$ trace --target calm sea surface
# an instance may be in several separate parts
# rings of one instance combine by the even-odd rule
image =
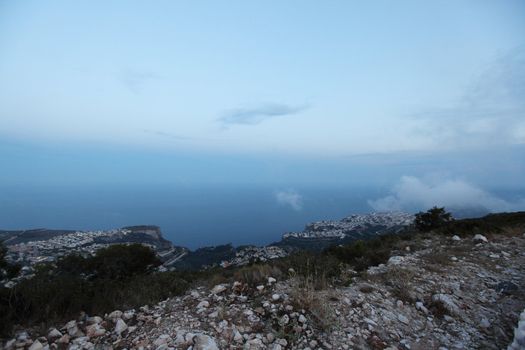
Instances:
[[[111,229],[129,225],[152,224],[160,226],[165,237],[175,244],[194,248],[202,246],[229,243],[236,245],[247,244],[267,244],[280,239],[284,232],[302,229],[308,222],[324,219],[339,219],[351,213],[372,211],[367,203],[367,199],[376,198],[381,194],[366,189],[334,188],[298,188],[231,186],[179,187],[94,187],[84,188],[5,188],[1,190],[0,205],[0,229],[44,228],[78,229]],[[300,195],[302,199],[302,208],[298,210],[289,205],[277,202],[278,191],[291,191]]]

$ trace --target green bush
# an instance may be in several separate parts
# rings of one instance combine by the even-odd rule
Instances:
[[[445,211],[445,208],[434,207],[425,212],[420,212],[415,215],[415,219],[414,223],[417,229],[422,232],[428,232],[437,229],[446,225],[454,220],[451,214]]]
[[[324,251],[324,255],[333,256],[338,260],[344,263],[352,266],[358,271],[364,270],[371,266],[378,265],[387,262],[389,258],[392,245],[390,241],[386,239],[376,238],[375,239],[365,240],[359,240],[349,244],[331,247]]]
[[[0,240],[0,280],[6,278],[10,279],[16,277],[20,271],[21,267],[20,265],[16,264],[10,264],[6,259],[7,249],[4,245]]]
[[[62,258],[55,264],[40,265],[35,270],[35,276],[30,279],[24,280],[11,289],[0,288],[0,333],[5,334],[9,332],[14,324],[29,324],[58,322],[77,317],[81,311],[91,314],[101,314],[117,309],[127,309],[157,302],[168,297],[183,293],[195,279],[200,277],[199,272],[153,272],[152,268],[160,263],[150,248],[137,244],[131,245],[115,245],[98,251],[95,256],[85,258],[78,255],[72,255]]]

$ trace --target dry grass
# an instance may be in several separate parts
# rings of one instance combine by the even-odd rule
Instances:
[[[331,329],[335,325],[334,311],[330,305],[329,300],[335,298],[329,290],[320,291],[315,288],[315,284],[312,277],[295,277],[292,281],[291,297],[295,308],[304,310],[311,315],[315,324],[324,331]]]
[[[258,265],[244,266],[234,272],[233,276],[233,280],[237,281],[253,286],[266,283],[269,277],[273,277],[279,280],[283,275],[281,270],[275,266],[264,264],[266,265]]]
[[[415,276],[415,272],[412,270],[396,266],[390,268],[387,272],[373,275],[368,275],[367,277],[368,281],[380,283],[390,287],[390,292],[398,299],[404,302],[412,302],[416,300],[413,294],[413,290],[411,282]]]
[[[440,251],[431,251],[433,252],[427,254],[423,256],[423,260],[428,263],[436,265],[447,266],[452,264],[451,258],[452,256],[451,254],[446,252]]]

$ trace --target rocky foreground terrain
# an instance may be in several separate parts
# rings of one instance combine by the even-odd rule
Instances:
[[[525,304],[525,235],[522,231],[495,235],[452,236],[420,235],[409,241],[402,241],[387,264],[371,267],[364,273],[347,272],[350,281],[342,286],[313,290],[314,277],[303,279],[290,270],[287,276],[275,277],[267,274],[263,281],[252,285],[239,282],[196,286],[183,296],[133,310],[117,310],[105,315],[80,315],[77,319],[42,330],[33,329],[19,330],[14,338],[3,343],[4,349],[90,349],[94,348],[183,349],[411,349],[504,349],[514,341],[513,349],[525,349],[525,314],[522,315],[521,330],[513,333]]]

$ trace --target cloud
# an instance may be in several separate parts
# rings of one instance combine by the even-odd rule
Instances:
[[[275,197],[277,201],[280,205],[290,206],[293,210],[298,211],[302,210],[303,206],[303,198],[300,194],[293,190],[288,190],[286,191],[279,191],[275,193]]]
[[[473,147],[515,144],[525,144],[525,46],[520,46],[494,60],[481,75],[474,79],[458,102],[447,108],[433,108],[421,111],[414,115],[416,124],[413,133],[434,141],[437,146],[454,148],[461,147]]]
[[[283,104],[269,103],[253,108],[241,108],[230,110],[222,117],[218,119],[223,125],[256,125],[270,118],[296,114],[305,110],[309,107],[305,105],[299,106],[292,106]]]
[[[480,188],[461,180],[423,181],[422,179],[412,176],[403,176],[397,185],[391,190],[391,194],[385,197],[374,200],[369,200],[368,203],[375,211],[395,211],[399,210],[406,211],[426,210],[434,206],[456,209],[482,208],[492,212],[509,211],[521,210],[525,209],[525,199],[523,198],[514,202],[510,202],[497,197],[487,192]]]

